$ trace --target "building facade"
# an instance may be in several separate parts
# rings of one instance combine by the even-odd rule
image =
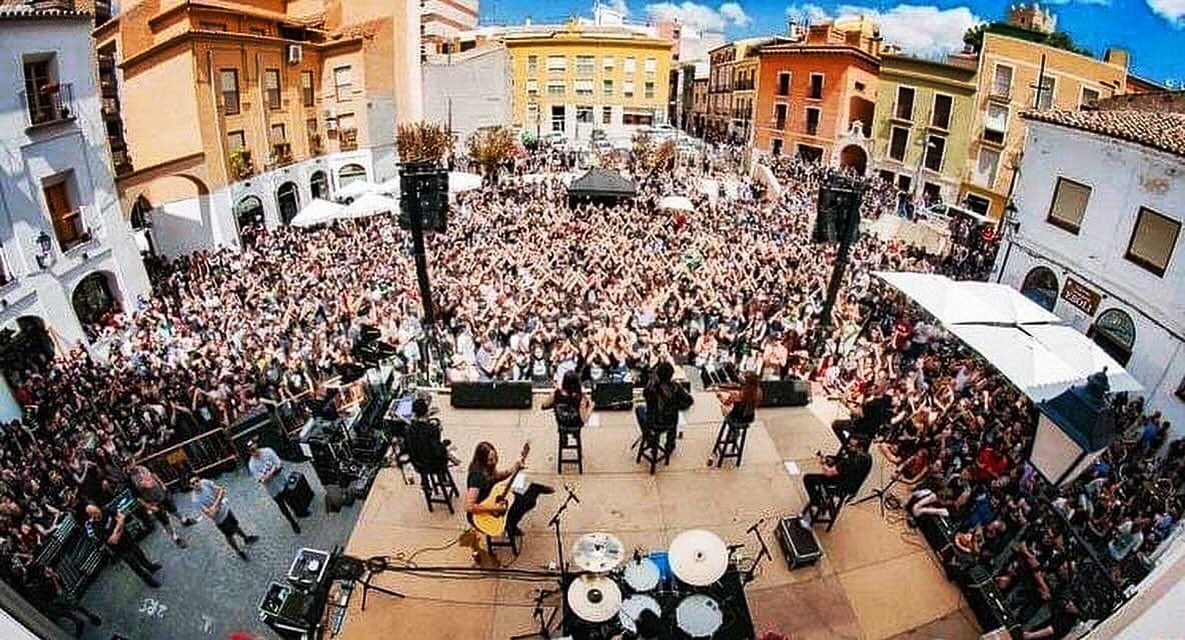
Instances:
[[[885,55],[881,60],[873,136],[873,164],[878,175],[902,191],[919,194],[930,201],[956,202],[963,177],[970,139],[968,123],[972,120],[975,108],[976,67],[962,66],[898,55]]]
[[[237,246],[243,228],[261,224],[272,226],[287,223],[312,198],[326,198],[352,180],[381,181],[395,176],[395,124],[422,118],[418,3],[386,3],[379,0],[293,0],[253,0],[234,4],[145,0],[122,3],[121,11],[94,31],[99,63],[103,110],[121,197],[136,226],[149,226],[154,250],[174,254],[209,246]]]
[[[1084,111],[1054,110],[1027,113],[1026,146],[1014,195],[1019,224],[1008,228],[995,268],[996,280],[1010,284],[1088,335],[1143,384],[1150,408],[1160,410],[1179,436],[1185,433],[1185,246],[1181,228],[1185,217],[1185,107],[1173,113],[1162,107],[1145,111],[1120,103],[1104,110]]]
[[[111,314],[134,310],[139,297],[150,294],[149,281],[136,243],[121,210],[108,157],[94,56],[89,37],[94,15],[72,9],[68,2],[59,10],[34,9],[30,4],[0,6],[0,80],[6,87],[0,94],[0,291],[0,325],[5,337],[0,343],[0,370],[22,369],[34,356],[65,352],[80,344],[91,348],[101,334],[97,329]],[[0,384],[0,419],[9,420],[20,415],[6,382]]]
[[[426,58],[430,54],[454,52],[447,45],[462,32],[476,28],[479,20],[480,6],[479,0],[420,0],[420,27],[421,55]]]
[[[707,123],[709,115],[709,77],[696,77],[692,85],[692,95],[690,119],[686,131],[697,137],[702,138],[706,135]]]
[[[862,173],[868,169],[871,153],[869,144],[875,113],[881,42],[876,27],[866,18],[811,25],[803,38],[794,42],[775,42],[760,48],[756,103],[753,117],[755,129],[754,147],[758,152],[776,155],[793,154],[804,159],[855,168]]]
[[[736,47],[732,42],[710,50],[709,55],[708,106],[707,106],[703,136],[708,139],[721,140],[728,138],[733,113],[732,94],[733,88],[732,67],[736,57]]]
[[[1001,216],[1013,184],[1014,169],[1022,163],[1021,151],[1026,129],[1019,116],[1023,110],[1076,109],[1085,104],[1126,91],[1127,55],[1124,51],[1110,50],[1102,60],[1026,40],[988,32],[983,34],[983,45],[978,57],[977,103],[971,128],[967,175],[961,187],[960,200],[971,209],[994,218]]]
[[[666,123],[671,61],[671,43],[646,30],[627,26],[585,24],[573,20],[567,24],[518,27],[493,35],[504,43],[509,53],[513,77],[513,124],[537,135],[553,132],[574,140],[588,140],[595,129],[620,134],[639,126]]]
[[[423,65],[424,104],[425,120],[448,127],[453,132],[457,153],[463,153],[467,139],[480,128],[505,125],[512,121],[511,70],[509,55],[504,44],[493,42],[460,53],[428,55]]]

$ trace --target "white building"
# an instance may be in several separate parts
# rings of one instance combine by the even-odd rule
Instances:
[[[474,29],[478,25],[480,9],[479,0],[420,0],[420,18],[421,56],[438,53],[444,44],[456,38],[461,32]]]
[[[0,362],[30,357],[32,352],[63,351],[82,343],[90,345],[85,327],[111,312],[135,309],[137,297],[149,295],[150,287],[140,253],[120,209],[112,173],[97,88],[97,70],[90,35],[92,14],[58,10],[43,11],[24,6],[0,6],[0,261]],[[0,420],[9,417],[15,408],[6,383],[0,383]]]
[[[511,92],[512,78],[509,56],[505,46],[498,42],[489,42],[459,53],[428,55],[422,66],[425,120],[451,128],[457,142],[455,149],[458,154],[465,154],[467,138],[480,128],[505,125],[513,120],[513,108]]]
[[[1091,337],[1143,384],[1150,408],[1160,409],[1178,436],[1185,434],[1185,242],[1180,233],[1185,214],[1185,113],[1171,113],[1162,102],[1155,110],[1048,111],[1026,114],[1029,124],[1025,149],[1014,196],[1018,226],[1008,230],[995,267],[996,280],[1013,285]]]

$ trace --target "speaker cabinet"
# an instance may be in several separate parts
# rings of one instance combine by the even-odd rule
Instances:
[[[799,379],[789,379],[791,380],[761,381],[763,396],[761,407],[797,407],[809,405],[810,395],[809,385],[806,381]]]
[[[595,384],[592,391],[592,399],[596,410],[628,410],[632,408],[633,402],[633,384],[628,382],[604,382]]]
[[[452,408],[473,409],[528,409],[532,407],[532,386],[528,382],[481,382],[475,383],[465,382],[451,384],[451,404]]]

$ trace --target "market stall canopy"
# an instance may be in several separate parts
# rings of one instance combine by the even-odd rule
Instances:
[[[343,218],[360,218],[367,217],[382,213],[399,212],[399,201],[389,197],[373,193],[368,193],[358,198],[345,208]]]
[[[479,189],[482,183],[482,179],[480,175],[472,173],[454,171],[449,173],[448,189],[449,193],[459,193],[467,191]]]
[[[632,197],[637,194],[635,184],[616,171],[602,168],[592,168],[582,176],[571,183],[568,188],[568,196],[579,198],[599,198]]]
[[[662,210],[679,210],[693,212],[695,207],[691,200],[684,196],[670,195],[661,199],[657,207]]]
[[[346,206],[319,198],[315,198],[308,203],[292,220],[290,224],[297,227],[307,227],[326,223],[344,217]]]
[[[1059,317],[1039,306],[1014,289],[1004,284],[967,281],[955,281],[941,275],[909,272],[879,272],[875,274],[913,300],[945,325],[966,323],[1008,325],[1031,324],[1064,324]]]
[[[340,201],[357,198],[363,195],[374,192],[382,188],[366,180],[357,180],[342,187],[335,192],[335,197]]]

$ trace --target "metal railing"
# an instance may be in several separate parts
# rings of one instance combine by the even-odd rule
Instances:
[[[338,139],[340,148],[344,151],[357,149],[358,145],[357,138],[357,129],[340,129],[338,133]]]
[[[26,105],[26,111],[28,126],[34,126],[55,123],[73,118],[72,107],[72,87],[69,83],[49,86],[33,92],[22,91],[22,98]]]

